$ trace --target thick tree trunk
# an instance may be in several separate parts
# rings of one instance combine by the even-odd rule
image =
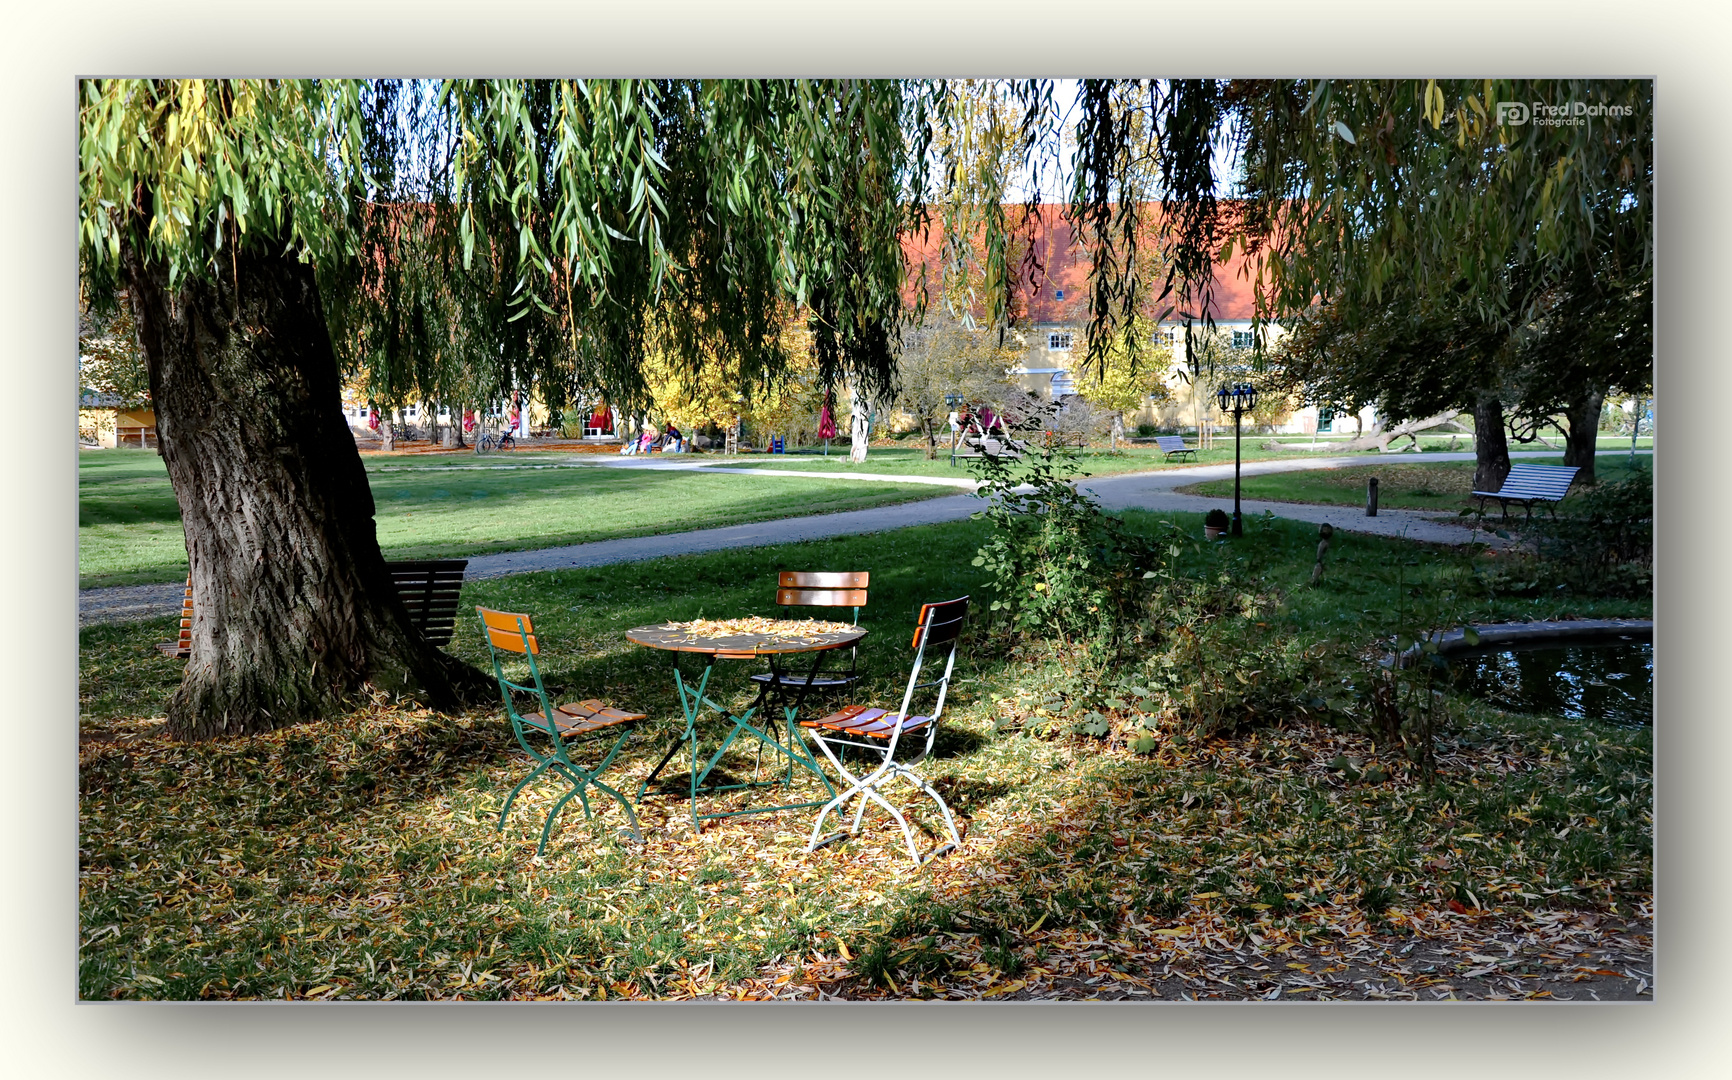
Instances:
[[[431,646],[412,628],[389,577],[376,537],[373,499],[358,451],[341,414],[338,373],[312,269],[286,255],[218,259],[219,279],[169,287],[165,266],[144,262],[130,246],[122,254],[148,370],[163,454],[184,524],[194,594],[191,654],[182,683],[167,705],[168,731],[179,738],[201,738],[266,731],[299,721],[335,718],[366,688],[411,696],[442,710],[482,698],[492,681]]]
[[[1477,396],[1474,407],[1476,466],[1472,489],[1482,491],[1497,491],[1511,468],[1501,402],[1494,393],[1482,392]]]
[[[390,417],[382,419],[380,428],[381,438],[381,450],[385,452],[392,452],[395,448],[396,431],[394,422]]]
[[[1605,396],[1604,390],[1588,388],[1574,401],[1566,415],[1567,430],[1563,462],[1567,466],[1576,466],[1578,470],[1574,483],[1583,486],[1591,486],[1597,483],[1595,468],[1598,429]]]
[[[921,420],[923,428],[927,438],[926,460],[934,460],[939,455],[936,440],[936,430],[932,418],[928,416],[922,416]]]

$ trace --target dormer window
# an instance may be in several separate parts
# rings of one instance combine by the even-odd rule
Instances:
[[[1055,299],[1061,301],[1065,299],[1065,291],[1062,289],[1055,289]]]

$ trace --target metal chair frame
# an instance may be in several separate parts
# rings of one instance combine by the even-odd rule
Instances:
[[[598,765],[588,768],[578,765],[568,754],[568,735],[558,729],[556,717],[562,715],[574,719],[597,711],[553,707],[536,660],[540,649],[531,618],[527,614],[495,611],[476,607],[517,744],[537,763],[530,773],[512,789],[501,810],[496,830],[502,832],[512,804],[524,788],[544,773],[556,774],[573,786],[572,790],[559,799],[546,817],[536,855],[544,854],[555,818],[573,797],[579,798],[588,819],[595,817],[584,789],[591,786],[613,798],[625,811],[634,840],[641,843],[644,838],[632,805],[621,793],[598,779],[622,749],[641,713],[576,733],[582,735],[616,726],[620,731]],[[504,675],[500,651],[522,654],[530,668],[531,684],[514,683]],[[512,691],[534,694],[541,705],[540,722],[520,714],[516,707]],[[530,739],[531,733],[548,738],[552,749],[543,753]]]
[[[828,720],[868,710],[852,709],[798,725],[811,731],[821,750],[849,786],[819,810],[808,845],[808,852],[847,835],[858,834],[868,800],[882,806],[900,825],[911,856],[917,867],[921,862],[907,818],[883,796],[882,786],[899,777],[935,801],[943,817],[951,841],[932,852],[931,859],[959,847],[961,842],[951,811],[940,795],[914,768],[933,751],[969,601],[967,596],[954,600],[923,605],[913,639],[915,657],[899,711],[873,720],[891,725],[888,739],[858,739],[821,727]],[[924,744],[916,755],[904,763],[894,760],[916,691],[937,687],[936,703],[924,726]],[[881,757],[878,765],[865,775],[857,775],[844,766],[839,750],[849,747],[859,748]],[[819,838],[826,816],[835,811],[839,823],[846,803],[858,796],[859,800],[850,829]],[[946,645],[943,675],[923,683],[920,679],[929,645]]]

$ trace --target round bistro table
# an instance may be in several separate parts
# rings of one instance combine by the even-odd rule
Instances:
[[[689,789],[694,829],[700,828],[703,820],[825,805],[836,794],[833,786],[797,731],[797,714],[824,656],[833,650],[855,646],[868,632],[856,626],[840,631],[816,631],[810,623],[797,620],[762,620],[760,632],[721,635],[703,632],[698,623],[668,623],[632,628],[624,636],[634,644],[670,653],[675,683],[686,723],[685,729],[640,787],[637,799],[640,804],[654,780],[682,747],[690,747]],[[806,682],[800,686],[791,703],[783,704],[785,740],[766,730],[770,725],[751,722],[781,680],[773,678],[761,685],[751,705],[739,714],[707,697],[707,685],[718,660],[769,660],[773,673],[780,674],[782,661],[805,654],[813,656]],[[699,814],[697,796],[791,782],[796,765],[818,778],[827,791],[826,799]],[[780,780],[705,786],[705,782],[727,750],[743,734],[787,758],[786,775]],[[725,737],[706,763],[699,768],[698,726],[705,707],[715,712],[729,724]],[[704,670],[695,685],[686,679],[679,666],[682,653],[704,657]]]

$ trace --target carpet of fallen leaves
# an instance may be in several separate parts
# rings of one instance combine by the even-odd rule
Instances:
[[[1652,993],[1650,736],[1519,720],[1467,722],[1443,748],[1436,790],[1391,761],[1385,783],[1362,783],[1329,766],[1343,755],[1375,763],[1378,751],[1365,737],[1302,720],[1201,743],[1164,738],[1155,754],[1134,755],[1114,741],[994,730],[1024,700],[1013,693],[966,695],[924,769],[954,807],[966,838],[961,850],[916,869],[888,819],[870,813],[861,836],[807,854],[811,810],[717,820],[693,834],[686,801],[653,795],[642,803],[643,845],[622,836],[623,815],[599,799],[594,822],[570,805],[544,857],[534,856],[543,814],[564,789],[555,781],[527,788],[501,833],[494,829],[505,794],[527,769],[497,714],[442,716],[378,703],[339,720],[248,738],[189,745],[162,738],[160,719],[86,719],[81,733],[81,995],[86,998],[551,999],[679,998],[1244,999],[1646,998]],[[670,721],[645,726],[610,772],[633,781],[647,773],[677,730]],[[939,841],[932,815],[905,792],[929,851]],[[746,779],[756,762],[736,754],[723,767]]]

